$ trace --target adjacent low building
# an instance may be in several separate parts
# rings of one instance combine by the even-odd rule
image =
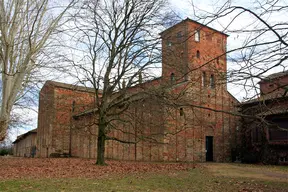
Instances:
[[[37,129],[33,129],[33,130],[27,132],[23,134],[18,136],[17,138],[13,143],[13,155],[19,157],[35,157],[35,156],[37,152],[36,141],[37,133]]]
[[[244,160],[251,161],[262,161],[262,162],[275,164],[280,163],[288,163],[288,71],[282,71],[284,72],[275,73],[268,76],[259,82],[261,92],[260,97],[243,103],[241,105],[241,112],[246,115],[252,118],[242,118],[242,134],[243,132],[242,144]]]

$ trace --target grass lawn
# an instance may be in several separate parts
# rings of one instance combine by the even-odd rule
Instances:
[[[88,178],[85,172],[75,177],[66,176],[62,178],[55,176],[48,178],[44,174],[37,177],[32,177],[6,178],[0,180],[0,191],[68,191],[116,191],[157,191],[161,192],[168,191],[218,191],[222,192],[226,191],[253,192],[251,191],[260,192],[264,191],[271,192],[281,191],[288,192],[288,169],[284,167],[247,165],[235,164],[223,164],[217,163],[205,164],[200,164],[194,168],[191,166],[185,167],[185,170],[171,168],[170,166],[179,166],[176,164],[169,164],[169,168],[160,170],[156,168],[163,165],[168,166],[164,163],[153,164],[121,162],[121,164],[131,168],[134,165],[136,171],[128,172],[123,168],[121,172],[113,172],[100,177]],[[144,165],[146,171],[139,171]],[[103,171],[109,167],[109,166],[100,169]],[[41,170],[38,170],[40,175]]]

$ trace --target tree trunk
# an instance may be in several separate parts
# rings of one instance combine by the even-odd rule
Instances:
[[[97,151],[97,160],[96,164],[99,165],[106,165],[105,160],[105,137],[106,137],[104,132],[105,128],[105,125],[102,124],[102,126],[100,123],[98,133]]]
[[[12,108],[16,100],[18,94],[22,95],[20,94],[23,90],[22,86],[22,82],[24,82],[25,73],[21,72],[19,72],[19,73],[11,75],[6,74],[2,72],[2,99],[1,103],[0,120],[0,141],[6,137],[7,133],[8,126],[9,126]]]
[[[7,132],[8,123],[8,119],[4,117],[2,118],[0,118],[0,141],[3,141],[5,139]]]
[[[17,94],[13,94],[16,92],[12,91],[13,90],[14,80],[14,76],[10,76],[4,73],[2,75],[2,98],[1,102],[0,119],[0,141],[4,140],[6,136],[10,118],[10,113],[12,109],[13,104],[15,100]]]

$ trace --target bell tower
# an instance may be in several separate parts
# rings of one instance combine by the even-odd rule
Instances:
[[[186,19],[161,33],[160,33],[162,40],[162,77],[165,82],[173,81],[175,82],[190,81],[194,80],[201,84],[209,86],[213,88],[217,80],[223,79],[226,75],[226,49],[227,35],[223,33],[204,25],[190,19]]]

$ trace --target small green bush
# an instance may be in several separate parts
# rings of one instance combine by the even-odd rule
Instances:
[[[8,149],[0,149],[0,156],[10,155],[11,153],[12,152]]]

